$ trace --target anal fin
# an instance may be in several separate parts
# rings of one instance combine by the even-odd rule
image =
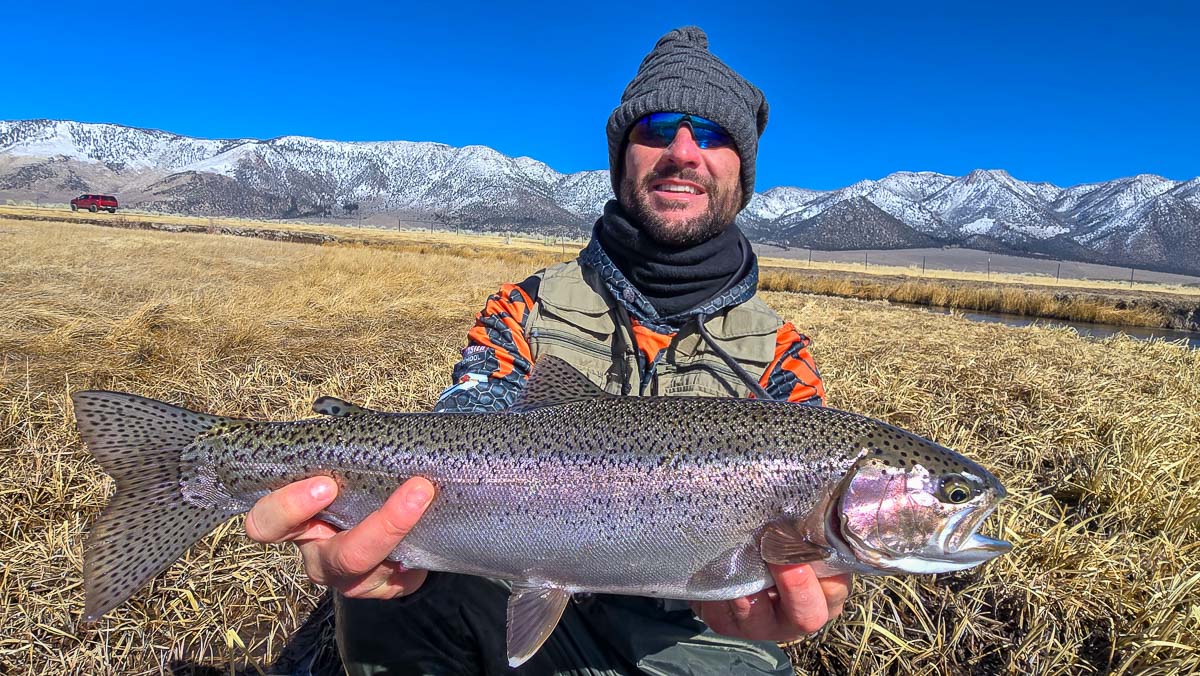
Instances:
[[[570,599],[570,594],[561,588],[535,585],[530,583],[514,582],[507,610],[507,640],[508,662],[510,667],[517,667],[532,657],[549,637],[557,625]]]

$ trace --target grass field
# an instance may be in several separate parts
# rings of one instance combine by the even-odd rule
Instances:
[[[214,218],[122,210],[115,214],[82,212],[73,212],[66,208],[0,206],[0,217],[25,220],[35,219],[55,223],[76,223],[111,224],[117,227],[135,228],[142,225],[193,227],[200,229],[224,228],[252,232],[284,233],[291,232],[327,236],[342,243],[374,246],[396,250],[457,252],[466,254],[503,249],[564,255],[579,249],[581,242],[560,242],[557,238],[515,234],[505,235],[475,233],[463,234],[441,230],[408,229],[403,231],[359,226],[294,221]]]
[[[237,518],[205,540],[149,587],[92,627],[80,627],[82,544],[87,527],[113,487],[84,450],[73,427],[68,393],[89,387],[124,390],[219,414],[276,419],[308,418],[312,399],[328,393],[380,409],[426,411],[444,386],[475,312],[500,282],[516,280],[562,256],[556,247],[461,243],[388,247],[314,246],[235,237],[167,233],[0,219],[0,599],[0,673],[157,673],[206,666],[227,674],[269,665],[321,593],[304,578],[293,548],[250,543]],[[1004,481],[1011,495],[985,530],[1014,542],[1014,552],[971,572],[927,578],[859,578],[845,614],[819,635],[792,646],[799,673],[1029,674],[1180,674],[1200,669],[1200,351],[1124,338],[1090,342],[1065,329],[1018,329],[855,300],[771,291],[767,301],[814,339],[813,351],[829,387],[829,405],[878,417],[948,445],[984,463]]]
[[[873,252],[876,256],[868,267],[859,260],[847,260],[852,255],[861,256],[863,252],[821,252],[828,260],[809,261],[797,256],[805,250],[783,251],[768,245],[756,245],[764,266],[781,270],[850,273],[868,280],[895,277],[936,282],[982,282],[990,285],[1036,287],[1048,293],[1065,292],[1126,292],[1131,288],[1127,280],[1088,277],[1103,274],[1104,266],[1065,262],[1066,274],[1060,279],[1037,269],[1052,262],[997,255],[996,259],[1013,260],[1028,264],[1006,262],[1006,267],[1020,272],[1001,272],[999,267],[989,273],[960,269],[969,253],[987,256],[987,252],[970,252],[966,250],[930,250],[932,261],[927,269],[915,263],[879,264],[883,260],[905,261],[921,250]],[[115,214],[75,212],[60,206],[0,206],[0,217],[43,218],[63,222],[114,222],[127,224],[146,223],[201,227],[219,226],[326,234],[348,241],[388,247],[405,247],[417,242],[430,246],[508,247],[564,253],[580,245],[580,241],[560,243],[554,238],[515,234],[508,236],[477,233],[459,234],[443,230],[394,230],[383,228],[296,221],[213,218],[123,210]],[[1200,278],[1140,270],[1135,289],[1186,297],[1200,297]]]

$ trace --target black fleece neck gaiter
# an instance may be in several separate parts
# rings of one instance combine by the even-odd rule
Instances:
[[[670,317],[700,305],[735,283],[753,265],[754,255],[749,243],[736,225],[731,225],[718,236],[696,245],[674,248],[657,243],[632,223],[618,203],[614,200],[607,203],[594,233],[604,250],[624,276],[643,294],[661,317]]]

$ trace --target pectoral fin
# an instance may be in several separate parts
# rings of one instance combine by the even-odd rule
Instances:
[[[779,521],[766,526],[761,537],[760,550],[764,561],[775,564],[795,564],[825,559],[832,553],[829,549],[813,542],[805,531],[792,521]]]
[[[509,666],[515,668],[530,659],[548,638],[558,623],[571,596],[564,590],[556,587],[536,586],[526,583],[514,582],[507,612],[507,641]]]

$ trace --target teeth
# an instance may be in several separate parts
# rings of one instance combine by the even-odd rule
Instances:
[[[699,191],[695,188],[691,186],[677,185],[662,185],[658,188],[663,191],[672,192],[676,192],[694,194],[699,194]]]

